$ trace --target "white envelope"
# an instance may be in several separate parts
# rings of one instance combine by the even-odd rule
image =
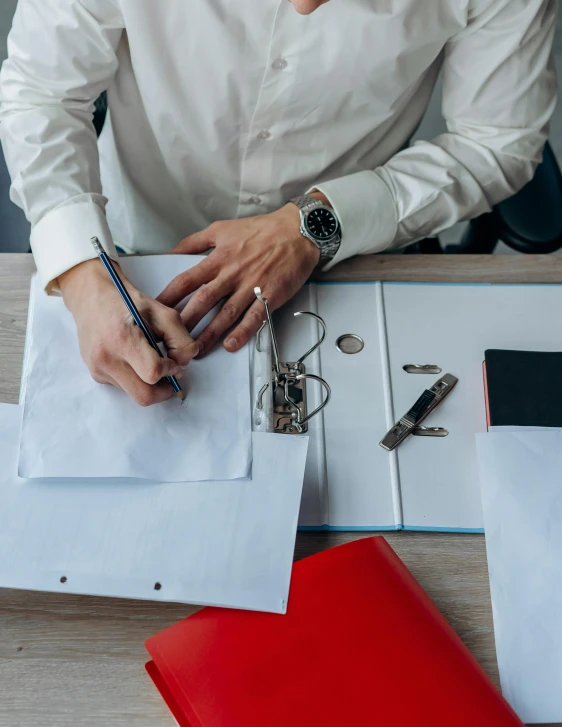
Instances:
[[[527,431],[521,430],[476,435],[497,657],[503,694],[524,723],[562,722],[562,692],[560,688],[562,677],[562,430]]]
[[[233,355],[219,345],[202,360],[191,361],[181,382],[189,395],[183,406],[177,398],[149,408],[141,408],[123,392],[111,386],[96,384],[80,356],[74,320],[60,298],[45,296],[36,277],[32,283],[21,397],[24,412],[18,473],[23,477],[129,477],[168,481],[188,481],[243,478],[248,476],[251,463],[251,432],[248,346]],[[130,280],[150,296],[156,296],[174,276],[199,262],[203,258],[191,256],[164,255],[121,259],[122,268]]]
[[[122,480],[26,480],[16,477],[21,407],[0,403],[0,587],[224,606],[280,613],[286,610],[308,441],[307,437],[254,433],[253,480],[175,483]]]

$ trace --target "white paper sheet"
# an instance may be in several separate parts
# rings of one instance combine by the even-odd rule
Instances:
[[[282,613],[286,610],[308,441],[307,437],[254,433],[253,479],[234,482],[157,483],[127,480],[26,480],[17,478],[17,452],[21,407],[0,403],[0,587],[215,605]]]
[[[527,723],[546,723],[562,721],[562,528],[562,432],[558,430],[547,431],[503,432],[476,435],[497,655],[503,694],[523,721]]]
[[[94,382],[80,356],[74,320],[60,298],[46,297],[35,278],[32,285],[22,389],[24,412],[18,473],[23,477],[129,477],[168,481],[189,481],[244,478],[248,476],[251,463],[251,432],[248,346],[234,355],[217,346],[204,360],[190,362],[181,383],[189,395],[183,406],[177,398],[148,408],[141,408],[123,392],[113,387]],[[120,262],[128,278],[150,296],[156,296],[173,277],[197,263],[201,257],[168,255],[124,258]]]

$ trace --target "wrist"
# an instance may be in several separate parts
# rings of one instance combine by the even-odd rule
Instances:
[[[320,257],[320,250],[312,241],[301,233],[301,222],[299,208],[290,201],[279,211],[284,215],[285,223],[291,231],[290,236],[297,244],[299,249],[309,258],[314,267],[318,264]]]
[[[95,274],[95,265],[93,268],[93,263],[95,263],[95,259],[91,259],[74,266],[58,276],[58,286],[64,298],[72,294],[72,291],[79,287],[81,284],[80,282],[85,275]]]
[[[315,198],[322,202],[325,205],[333,209],[331,204],[327,197],[321,192],[317,190],[316,190],[312,192],[311,191],[310,196]]]
[[[67,271],[58,276],[58,285],[66,306],[72,311],[75,301],[81,298],[88,297],[91,292],[99,287],[111,282],[105,269],[98,258],[94,258],[78,264]],[[114,262],[115,266],[120,273],[120,277],[124,280],[118,264]]]

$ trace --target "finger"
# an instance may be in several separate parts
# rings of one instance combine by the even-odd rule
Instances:
[[[109,373],[96,370],[90,370],[90,373],[94,381],[97,383],[105,385],[110,385],[120,388],[120,387],[117,383]]]
[[[182,321],[187,330],[192,331],[201,320],[207,314],[226,296],[232,292],[232,283],[223,278],[212,281],[195,292],[188,302],[181,314]]]
[[[151,326],[159,338],[163,340],[166,347],[169,359],[183,367],[187,365],[194,357],[198,355],[200,349],[199,345],[188,332],[178,312],[172,308],[156,304],[151,310],[149,315]]]
[[[232,295],[224,304],[217,315],[202,332],[198,335],[197,340],[201,347],[200,353],[203,354],[210,350],[220,337],[239,320],[255,298],[252,290],[242,292],[238,292]]]
[[[173,308],[187,296],[214,278],[216,270],[211,258],[208,258],[182,273],[172,280],[160,294],[156,299],[160,303]]]
[[[161,357],[152,347],[139,329],[138,334],[127,348],[124,355],[125,360],[142,381],[149,385],[154,385],[167,376],[174,376],[181,377],[183,374],[183,367],[170,357]]]
[[[214,236],[210,227],[193,234],[182,240],[176,248],[172,252],[184,254],[199,254],[205,252],[214,246]]]
[[[163,381],[151,386],[140,379],[131,366],[123,361],[118,368],[111,372],[111,376],[122,389],[137,403],[143,407],[162,402],[169,399],[174,395],[174,391],[171,385],[167,382]]]
[[[233,352],[237,351],[251,339],[256,334],[266,317],[264,305],[256,300],[247,311],[239,325],[235,328],[225,341],[224,346],[228,351]]]

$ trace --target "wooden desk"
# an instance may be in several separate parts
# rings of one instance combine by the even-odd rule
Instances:
[[[192,607],[181,605],[5,590],[0,590],[0,727],[173,727],[174,722],[144,671],[144,639],[195,611]],[[396,533],[384,535],[431,597],[497,685],[498,682],[484,540],[480,535],[417,533]],[[347,261],[323,277],[332,280],[362,280],[490,282],[562,282],[562,256],[411,256],[387,255]],[[30,255],[0,254],[0,402],[17,403],[25,333],[29,279],[34,267]],[[362,534],[320,533],[297,536],[296,559],[357,538]],[[374,653],[373,659],[385,658]]]

